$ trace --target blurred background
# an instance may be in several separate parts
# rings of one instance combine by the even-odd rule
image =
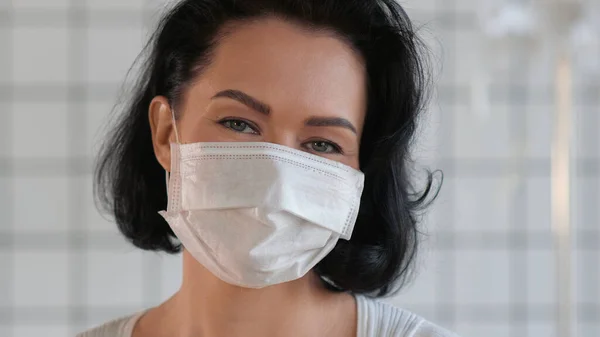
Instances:
[[[466,337],[524,336],[557,337],[558,278],[552,216],[552,149],[557,101],[557,66],[561,53],[573,56],[565,65],[572,73],[572,124],[570,140],[571,233],[567,257],[572,269],[561,269],[563,278],[570,278],[572,323],[571,336],[600,337],[600,35],[598,1],[563,1],[583,9],[575,21],[562,9],[548,5],[558,1],[406,0],[401,2],[419,27],[434,56],[437,87],[417,145],[416,158],[425,167],[444,170],[445,180],[441,194],[422,223],[427,234],[414,282],[388,301],[411,310]],[[126,243],[109,218],[102,217],[94,207],[92,192],[93,159],[127,72],[159,16],[165,0],[0,0],[0,337],[69,336],[110,319],[158,304],[176,291],[180,281],[180,257],[139,251]]]

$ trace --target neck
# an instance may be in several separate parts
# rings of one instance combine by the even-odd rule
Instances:
[[[183,277],[181,289],[167,302],[146,315],[146,321],[162,322],[156,325],[165,333],[156,333],[151,336],[159,335],[184,337],[193,336],[227,337],[238,336],[252,337],[256,336],[267,337],[292,336],[338,335],[339,327],[334,323],[341,318],[348,326],[348,315],[354,317],[354,301],[349,295],[333,293],[325,289],[318,277],[312,272],[297,280],[259,289],[242,288],[228,284],[217,278],[202,266],[184,250],[183,257]],[[135,334],[146,337],[147,333]],[[335,332],[325,333],[334,328]],[[143,321],[139,325],[143,327]]]

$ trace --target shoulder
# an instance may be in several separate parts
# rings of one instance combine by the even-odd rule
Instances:
[[[455,337],[459,336],[430,322],[415,314],[380,301],[362,296],[356,296],[358,312],[358,337]]]
[[[131,337],[132,332],[135,324],[142,315],[144,313],[137,313],[129,316],[116,319],[108,322],[84,332],[80,333],[75,337]]]

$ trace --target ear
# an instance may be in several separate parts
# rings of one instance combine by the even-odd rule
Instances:
[[[151,129],[153,146],[155,155],[158,161],[166,171],[170,171],[171,167],[170,144],[174,139],[174,133],[172,111],[167,98],[163,96],[156,96],[151,102],[149,108],[149,120]]]

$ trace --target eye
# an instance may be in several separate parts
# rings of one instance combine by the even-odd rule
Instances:
[[[259,134],[256,127],[252,125],[251,124],[251,123],[243,120],[237,119],[226,119],[218,122],[220,124],[227,128],[232,130],[236,132],[250,134]]]
[[[331,142],[318,140],[320,141],[312,141],[305,144],[305,147],[314,152],[322,154],[329,154],[342,153],[342,151],[340,147],[336,144]]]

